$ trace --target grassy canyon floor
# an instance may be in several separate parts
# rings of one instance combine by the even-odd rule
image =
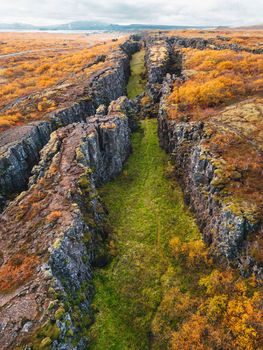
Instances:
[[[95,295],[94,306],[97,311],[96,321],[91,330],[93,341],[91,349],[148,349],[150,340],[149,333],[152,319],[161,300],[164,286],[173,267],[169,259],[168,241],[175,235],[187,240],[199,237],[198,229],[189,211],[185,208],[181,191],[174,182],[168,179],[165,173],[168,162],[167,155],[159,148],[157,133],[157,120],[146,120],[141,122],[141,129],[132,136],[133,152],[125,166],[123,173],[115,180],[102,188],[101,195],[109,210],[109,220],[113,229],[113,240],[111,246],[116,255],[111,264],[106,269],[97,270],[95,277]]]

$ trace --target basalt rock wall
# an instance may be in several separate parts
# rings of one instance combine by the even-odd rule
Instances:
[[[208,125],[201,121],[186,122],[169,119],[167,113],[167,97],[170,93],[173,84],[173,80],[169,74],[163,84],[158,120],[158,131],[161,146],[171,155],[175,168],[175,173],[181,184],[184,192],[186,201],[194,212],[205,241],[210,246],[212,254],[219,258],[224,257],[229,262],[239,267],[240,271],[245,275],[255,273],[258,277],[262,276],[262,268],[254,258],[248,253],[249,247],[249,236],[258,234],[262,229],[262,222],[260,217],[256,218],[249,212],[236,212],[230,197],[224,200],[220,193],[221,189],[218,185],[218,161],[209,150],[205,146],[205,141],[210,138],[210,133]]]
[[[103,251],[107,234],[105,227],[105,211],[96,191],[96,186],[115,177],[121,171],[122,166],[130,151],[130,132],[128,116],[116,106],[124,101],[119,100],[114,102],[116,114],[111,107],[108,115],[98,115],[91,117],[85,122],[71,124],[52,133],[50,140],[40,153],[41,157],[39,164],[34,167],[28,190],[20,194],[4,211],[0,218],[0,334],[0,348],[4,350],[9,349],[50,349],[55,350],[88,349],[87,329],[92,321],[91,299],[92,295],[92,264],[102,266],[107,259]]]

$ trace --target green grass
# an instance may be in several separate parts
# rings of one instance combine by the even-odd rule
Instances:
[[[91,349],[102,350],[141,350],[149,348],[149,334],[152,320],[164,292],[164,280],[174,266],[169,256],[168,242],[175,235],[187,240],[199,238],[199,232],[192,216],[184,205],[182,193],[176,183],[165,175],[168,157],[159,147],[157,133],[157,120],[143,120],[140,128],[132,137],[133,152],[127,162],[121,175],[115,180],[103,186],[100,193],[109,210],[109,219],[113,232],[114,246],[111,250],[117,250],[116,256],[108,267],[96,271],[94,281],[96,290],[94,304],[96,311],[96,320],[90,331],[90,335],[92,339]]]
[[[131,75],[128,84],[127,89],[128,97],[132,99],[144,92],[146,81],[143,77],[145,71],[144,58],[145,54],[145,50],[141,50],[133,55],[131,61],[130,66],[131,64]]]

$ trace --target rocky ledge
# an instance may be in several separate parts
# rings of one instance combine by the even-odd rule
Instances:
[[[173,81],[169,75],[162,88],[163,96],[160,105],[158,121],[158,127],[161,146],[172,155],[172,159],[175,166],[175,172],[182,185],[186,200],[194,212],[206,242],[211,248],[211,252],[219,257],[223,257],[237,266],[243,274],[255,273],[258,277],[262,277],[262,256],[260,252],[262,248],[263,206],[262,157],[263,153],[262,136],[260,131],[263,127],[262,119],[263,102],[261,98],[254,98],[229,106],[209,118],[199,121],[192,121],[182,117],[178,120],[170,119],[168,109],[167,97],[170,93]]]
[[[51,132],[70,123],[84,121],[86,117],[94,114],[99,105],[103,104],[108,105],[117,98],[126,94],[126,87],[130,72],[129,63],[131,55],[139,49],[141,45],[137,37],[132,37],[125,42],[116,50],[107,57],[107,67],[96,70],[89,79],[79,76],[77,82],[78,87],[68,86],[69,91],[57,91],[58,94],[67,96],[67,100],[66,105],[61,104],[61,108],[53,112],[43,116],[44,121],[37,121],[21,127],[16,127],[8,130],[1,133],[0,138],[0,210],[4,207],[6,200],[26,188],[32,167],[39,161],[39,152],[49,139]],[[63,82],[63,86],[67,85]]]
[[[107,235],[105,228],[105,211],[96,191],[96,185],[109,180],[120,172],[123,164],[130,151],[130,134],[129,121],[125,111],[127,107],[132,114],[132,107],[125,97],[111,104],[108,115],[101,115],[106,108],[100,107],[97,115],[91,117],[85,122],[71,124],[52,133],[50,140],[40,153],[41,159],[39,163],[33,170],[29,189],[18,196],[5,210],[0,218],[0,294],[1,298],[0,319],[0,349],[50,349],[54,350],[77,349],[88,349],[87,329],[92,320],[90,301],[92,294],[92,265],[103,266],[107,258],[103,251],[103,242]]]

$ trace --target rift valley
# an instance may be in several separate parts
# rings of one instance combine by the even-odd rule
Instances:
[[[247,33],[236,30],[189,30],[185,31],[147,31],[130,35],[97,34],[86,37],[82,35],[42,34],[37,38],[32,34],[0,33],[0,243],[0,348],[4,350],[83,350],[87,349],[102,350],[190,349],[203,350],[256,350],[262,348],[262,312],[263,178],[262,174],[263,138],[263,34],[260,30]]]

